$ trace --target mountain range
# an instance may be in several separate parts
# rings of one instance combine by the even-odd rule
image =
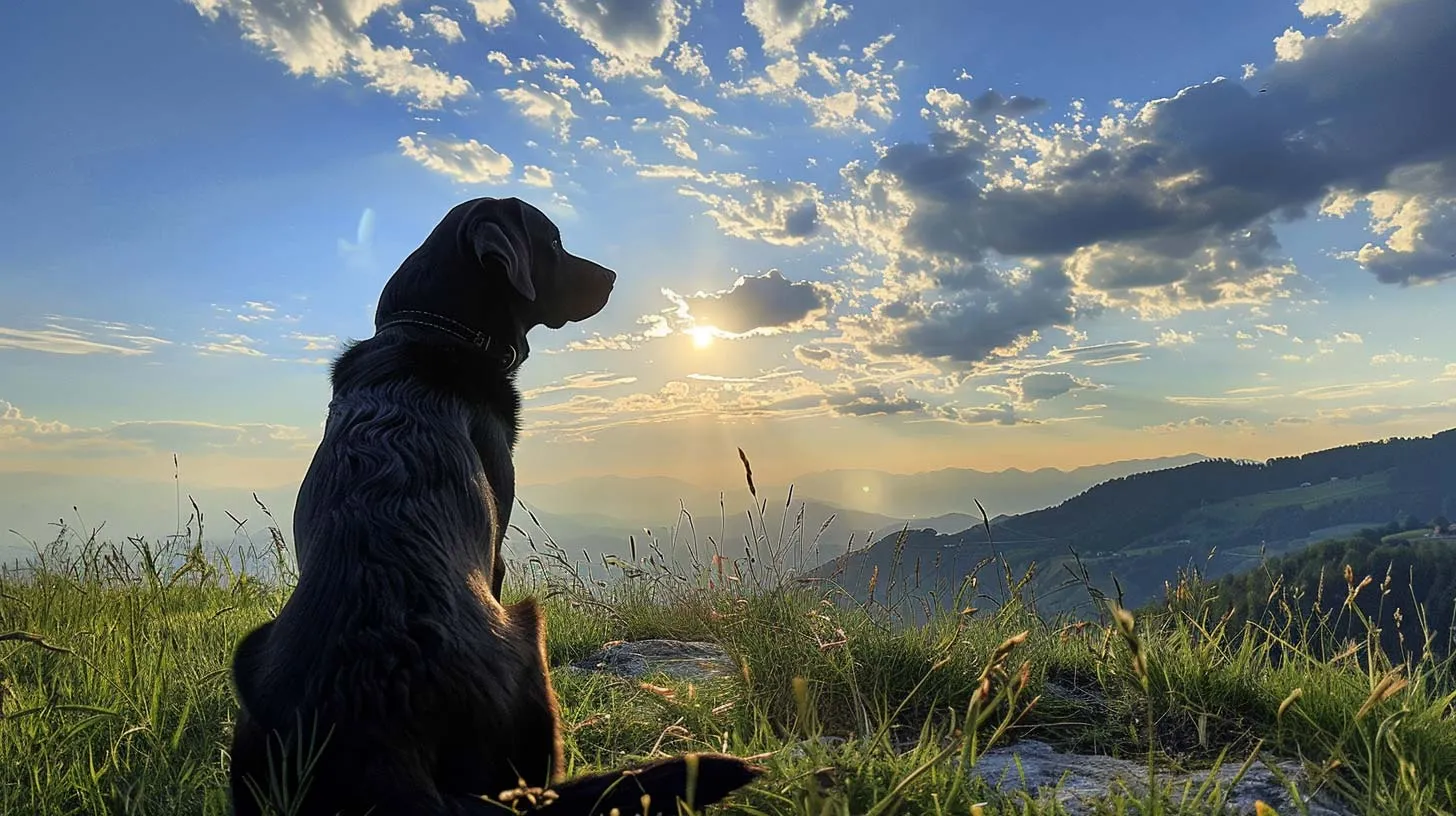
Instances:
[[[1072,469],[1001,470],[948,469],[908,475],[866,470],[823,471],[800,477],[791,485],[762,485],[758,492],[762,521],[744,484],[727,485],[722,493],[672,478],[583,478],[558,483],[522,485],[517,492],[523,504],[536,515],[539,526],[517,505],[507,546],[511,556],[524,559],[548,536],[573,559],[599,563],[603,555],[629,556],[634,535],[645,553],[654,539],[669,559],[690,562],[692,534],[696,530],[699,552],[710,551],[709,536],[723,555],[742,555],[745,537],[755,540],[764,535],[783,546],[784,564],[809,567],[831,556],[862,547],[908,525],[947,534],[963,531],[981,522],[976,499],[995,517],[1046,507],[1107,479],[1204,459],[1198,454],[1156,459],[1122,461]],[[0,472],[0,528],[15,532],[0,544],[0,559],[23,557],[31,551],[27,541],[53,537],[55,519],[89,530],[104,522],[102,537],[121,542],[132,535],[158,540],[186,523],[194,499],[207,520],[207,536],[214,546],[232,549],[269,538],[264,530],[268,522],[247,489],[197,488],[172,483],[57,474]],[[290,541],[297,485],[256,491]],[[75,496],[93,497],[87,505],[75,507]],[[227,513],[247,524],[239,530]]]
[[[1063,470],[1048,467],[1028,472],[1014,468],[997,471],[958,468],[903,474],[867,469],[819,471],[800,476],[789,484],[759,483],[758,496],[770,502],[785,500],[792,488],[795,503],[803,499],[845,511],[854,511],[950,532],[946,527],[965,527],[980,521],[976,500],[992,515],[1013,515],[1051,506],[1106,480],[1206,460],[1198,453],[1171,457],[1121,461]],[[722,493],[668,477],[587,477],[555,483],[522,485],[518,492],[527,503],[557,514],[613,518],[630,525],[670,522],[682,504],[697,518],[719,516],[720,495],[730,513],[751,506],[746,489],[741,483]]]
[[[903,603],[906,616],[920,617],[926,604],[946,606],[960,602],[953,595],[983,560],[993,555],[1005,559],[1017,576],[1036,565],[1028,587],[1043,612],[1082,610],[1097,596],[1118,597],[1131,608],[1157,597],[1182,568],[1195,567],[1208,578],[1252,568],[1267,556],[1296,552],[1312,543],[1395,521],[1402,524],[1456,514],[1456,432],[1455,428],[1432,436],[1371,441],[1262,462],[1216,459],[1110,479],[1052,507],[995,520],[990,526],[949,534],[924,529],[883,537],[867,548],[844,554],[809,571],[809,578],[836,581],[854,602]],[[982,572],[978,589],[991,594],[996,573]]]

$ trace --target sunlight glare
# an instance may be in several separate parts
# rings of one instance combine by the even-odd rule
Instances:
[[[693,347],[697,349],[704,349],[710,346],[714,342],[716,330],[712,327],[708,326],[699,326],[688,330],[687,333],[691,336]]]

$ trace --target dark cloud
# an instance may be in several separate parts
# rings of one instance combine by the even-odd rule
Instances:
[[[827,9],[824,0],[746,0],[742,4],[744,17],[761,33],[765,52],[773,55],[793,53],[796,42],[825,17]]]
[[[989,117],[997,115],[1013,117],[1040,111],[1047,106],[1046,99],[1014,95],[1007,99],[994,90],[988,90],[969,102],[969,113],[972,117],[983,120]]]
[[[685,22],[686,12],[673,0],[554,0],[555,11],[562,23],[575,31],[607,57],[631,61],[649,60],[662,54],[675,38],[680,26]]]
[[[784,232],[789,236],[795,238],[807,238],[815,233],[819,225],[818,202],[810,197],[802,201],[789,211],[784,222]]]
[[[1033,372],[1021,377],[1017,383],[1016,387],[1024,402],[1036,402],[1054,398],[1076,390],[1096,387],[1091,383],[1081,380],[1066,372]]]
[[[993,405],[963,408],[959,407],[945,407],[939,410],[943,418],[964,424],[976,425],[993,424],[1010,426],[1021,424],[1040,424],[1035,420],[1025,418],[1019,415],[1014,405],[1003,403]]]
[[[709,325],[730,333],[741,334],[756,330],[780,330],[794,327],[826,312],[833,303],[832,290],[826,285],[809,282],[792,282],[775,269],[758,276],[742,276],[729,289],[715,293],[694,295],[679,298],[699,325]]]
[[[1351,256],[1382,282],[1400,284],[1447,279],[1456,276],[1456,192],[1429,192],[1430,178],[1423,183],[1409,188],[1397,187],[1395,191],[1371,196],[1372,223],[1379,232],[1390,233],[1385,246],[1367,244]],[[1448,190],[1456,191],[1456,181],[1452,181]],[[1456,161],[1451,169],[1456,170]]]
[[[1012,349],[1028,340],[1033,333],[1047,326],[1070,323],[1074,313],[1070,280],[1061,268],[1047,264],[1032,264],[1020,279],[989,275],[968,289],[943,290],[939,299],[928,302],[923,299],[894,301],[878,306],[869,321],[860,321],[869,334],[870,349],[880,354],[904,354],[962,362],[979,362],[1000,349]]]
[[[869,383],[859,383],[851,389],[829,391],[826,400],[836,413],[843,415],[861,416],[915,413],[925,413],[928,406],[922,401],[908,397],[902,390],[892,394],[886,394],[880,385]]]
[[[1315,421],[1310,417],[1296,416],[1279,417],[1273,424],[1280,425],[1306,425],[1311,424]]]
[[[817,346],[806,346],[800,345],[793,349],[794,356],[803,364],[826,370],[831,370],[841,367],[843,362],[841,355],[831,349]]]
[[[1100,302],[1168,312],[1277,297],[1291,271],[1273,230],[1282,221],[1304,217],[1336,195],[1369,205],[1373,228],[1390,236],[1349,255],[1380,280],[1400,284],[1456,276],[1456,114],[1451,81],[1456,72],[1456,3],[1449,0],[1378,0],[1360,17],[1336,21],[1334,32],[1306,38],[1286,33],[1278,46],[1280,58],[1244,84],[1219,77],[1094,127],[1061,126],[1038,131],[1015,120],[1041,107],[1041,101],[986,95],[970,100],[939,90],[927,97],[936,128],[926,142],[893,144],[873,167],[851,167],[848,176],[863,201],[885,209],[896,191],[913,203],[900,238],[906,251],[933,261],[936,292],[882,306],[878,316],[890,329],[873,334],[882,350],[974,362],[1040,328],[1067,321],[1076,291]],[[999,257],[1044,264],[1030,282],[1005,283],[987,269]],[[1056,148],[1038,152],[1033,131]]]
[[[252,423],[232,426],[186,421],[130,421],[116,424],[100,433],[104,438],[143,445],[156,450],[198,454],[225,452],[230,455],[279,457],[295,455],[312,440],[299,429],[287,426]]]

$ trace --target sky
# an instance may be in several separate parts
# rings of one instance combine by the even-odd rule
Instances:
[[[0,475],[52,491],[0,527],[29,529],[72,505],[104,502],[109,480],[145,483],[186,490],[296,487],[316,446],[329,397],[326,366],[343,341],[370,336],[374,301],[385,280],[453,204],[479,196],[521,196],[554,217],[569,249],[618,270],[616,293],[600,315],[557,331],[537,328],[519,382],[526,399],[517,475],[524,486],[596,475],[671,476],[714,488],[739,484],[741,446],[762,480],[851,466],[906,473],[945,468],[1063,467],[1182,453],[1261,459],[1369,439],[1428,434],[1456,424],[1456,4],[1446,0],[1230,0],[1220,3],[939,0],[904,4],[777,0],[163,0],[85,5],[23,0],[0,11],[0,75],[7,76],[0,135]]]

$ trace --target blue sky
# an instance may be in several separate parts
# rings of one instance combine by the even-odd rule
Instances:
[[[670,475],[711,486],[736,485],[739,444],[775,482],[826,468],[1058,467],[1185,452],[1264,458],[1364,439],[1429,433],[1455,424],[1456,122],[1447,79],[1456,73],[1456,7],[1447,0],[1238,0],[1221,4],[1021,2],[844,3],[803,0],[467,0],[155,0],[140,4],[10,4],[0,37],[6,115],[0,125],[0,474],[46,474],[55,491],[15,511],[20,527],[87,500],[111,477],[170,485],[175,452],[189,488],[264,489],[296,485],[311,455],[328,399],[325,364],[343,339],[365,337],[382,282],[452,204],[476,196],[522,196],[555,216],[571,249],[618,269],[620,282],[608,309],[585,323],[533,336],[519,474],[525,484],[596,474]]]

